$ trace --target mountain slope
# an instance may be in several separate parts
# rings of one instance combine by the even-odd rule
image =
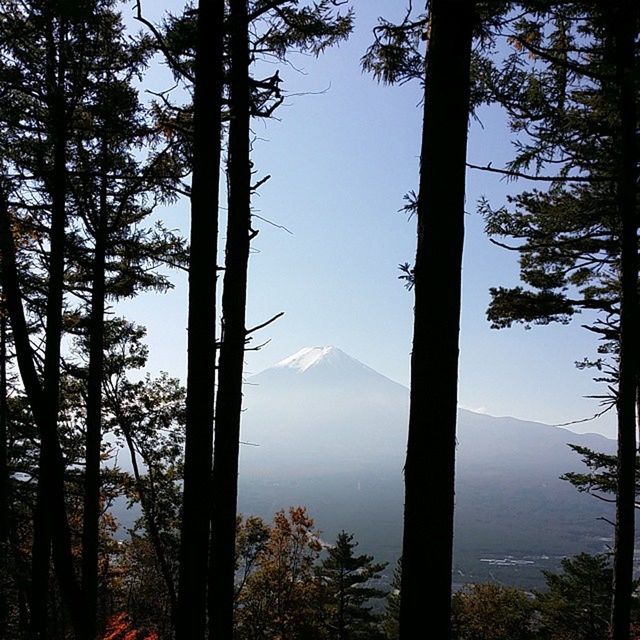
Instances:
[[[392,562],[399,555],[403,504],[402,470],[407,430],[408,390],[332,346],[304,349],[246,381],[242,440],[249,443],[242,448],[240,508],[269,518],[275,509],[305,503],[328,539],[344,528],[355,533],[364,549]],[[576,434],[561,428],[509,418],[500,418],[459,410],[456,506],[456,566],[462,580],[493,577],[523,584],[536,584],[540,568],[554,568],[559,557],[583,551],[603,551],[611,535],[611,527],[598,518],[612,515],[609,506],[577,491],[558,478],[563,472],[582,468],[578,457],[566,446],[569,442],[613,453],[614,442],[596,434]],[[517,559],[499,562],[511,554]]]

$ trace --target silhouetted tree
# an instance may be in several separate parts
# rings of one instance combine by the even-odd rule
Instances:
[[[229,74],[228,205],[225,263],[222,299],[222,327],[216,407],[213,473],[213,504],[209,607],[211,637],[231,637],[233,628],[234,580],[234,557],[237,509],[238,464],[245,346],[251,332],[246,326],[247,277],[250,242],[257,232],[253,230],[251,214],[252,173],[250,129],[251,116],[267,117],[282,103],[278,72],[268,79],[255,79],[250,67],[251,59],[271,56],[283,61],[290,50],[308,51],[317,55],[330,45],[347,37],[351,28],[351,13],[343,15],[336,11],[336,4],[324,0],[309,6],[301,6],[290,0],[275,3],[259,1],[231,0],[229,4]]]
[[[373,639],[382,636],[379,628],[380,616],[372,612],[371,601],[385,596],[386,592],[375,586],[373,582],[380,579],[380,573],[386,567],[386,563],[375,563],[372,555],[355,555],[354,550],[358,543],[353,541],[353,535],[343,531],[338,536],[334,545],[328,549],[326,558],[322,560],[318,568],[318,574],[322,582],[324,607],[326,614],[325,622],[329,637],[339,640],[358,639]]]
[[[592,556],[583,553],[572,558],[563,559],[561,563],[562,569],[561,573],[544,572],[547,590],[536,594],[536,605],[540,613],[542,632],[552,640],[604,640],[609,636],[612,589],[612,570],[609,559],[604,555]]]
[[[249,25],[247,0],[230,0],[229,6],[230,46],[229,94],[228,189],[228,212],[225,265],[222,300],[222,324],[219,366],[220,370],[217,394],[213,470],[213,497],[210,590],[209,595],[210,637],[233,637],[236,514],[244,354],[246,335],[245,321],[247,288],[247,274],[251,233],[250,88]]]
[[[8,457],[8,392],[7,366],[8,352],[7,348],[8,336],[7,320],[2,298],[0,296],[0,629],[5,628],[8,622],[9,558],[10,553],[9,546],[9,480]]]
[[[637,62],[633,42],[639,22],[636,5],[625,1],[614,4],[584,3],[558,8],[552,2],[539,5],[543,18],[522,21],[511,40],[517,49],[498,74],[494,68],[486,77],[499,88],[492,93],[506,108],[516,131],[526,132],[527,142],[519,145],[512,175],[546,179],[534,174],[547,166],[560,167],[548,192],[523,193],[512,199],[518,211],[514,215],[486,208],[489,232],[525,240],[516,248],[521,254],[521,275],[529,288],[493,289],[489,316],[495,326],[509,326],[513,320],[538,323],[565,322],[581,308],[595,309],[601,314],[588,328],[604,340],[598,351],[605,356],[584,364],[603,370],[618,411],[618,439],[616,507],[617,514],[612,617],[612,637],[620,639],[628,637],[634,541],[636,430],[636,398],[638,387],[638,358],[637,327],[638,320],[637,151],[637,89],[632,80]],[[532,55],[543,64],[526,71],[516,60],[524,55]],[[536,167],[532,177],[521,171],[531,166]],[[548,33],[542,23],[554,26]]]
[[[223,40],[224,0],[202,0],[198,3],[193,80],[193,117],[190,166],[192,170],[189,280],[186,419],[184,481],[178,599],[176,621],[176,640],[199,640],[205,637],[210,514],[212,501],[211,481],[216,359],[216,290],[219,190],[223,77]]]
[[[635,538],[635,467],[637,450],[636,435],[636,398],[639,390],[640,342],[638,335],[640,316],[638,305],[638,225],[637,203],[638,191],[638,129],[636,43],[640,13],[636,3],[628,0],[622,0],[612,6],[612,26],[620,127],[615,138],[620,150],[616,167],[617,189],[617,205],[621,228],[620,246],[620,322],[619,381],[617,393],[618,435],[618,458],[616,504],[616,524],[613,579],[613,597],[611,626],[613,640],[625,640],[629,637],[633,581]]]
[[[417,249],[413,277],[413,289],[415,294],[413,346],[411,360],[411,389],[408,442],[405,469],[405,498],[402,583],[400,606],[400,639],[409,639],[427,618],[432,634],[444,638],[450,635],[455,455],[456,435],[461,266],[463,241],[466,149],[470,99],[471,42],[476,19],[474,2],[470,0],[434,1],[429,4],[429,14],[415,23],[396,26],[383,23],[378,29],[378,38],[365,60],[365,66],[383,80],[393,81],[414,73],[420,57],[417,47],[424,33],[428,44],[424,72],[425,91],[419,190],[416,203],[417,225]],[[423,594],[425,576],[430,576],[431,596],[425,600]],[[411,26],[410,37],[401,34]],[[430,551],[424,554],[425,543]]]
[[[183,243],[160,225],[150,229],[143,226],[159,199],[170,196],[174,178],[172,162],[165,149],[157,149],[157,141],[133,86],[133,80],[146,63],[147,51],[146,42],[125,40],[120,15],[113,12],[104,14],[90,74],[91,92],[82,105],[83,128],[72,139],[71,165],[73,172],[68,195],[78,223],[68,250],[67,285],[73,291],[88,291],[89,301],[78,310],[73,331],[81,334],[77,344],[86,354],[87,370],[78,372],[86,381],[86,440],[82,561],[82,584],[90,636],[96,636],[98,589],[98,551],[101,498],[102,409],[105,372],[105,324],[109,301],[130,297],[143,290],[165,291],[170,285],[165,276],[158,274],[157,267],[166,261],[173,265],[182,261]],[[142,158],[141,147],[145,147],[146,157]]]
[[[569,472],[562,475],[561,479],[569,481],[573,485],[581,492],[585,492],[594,495],[599,499],[609,502],[615,503],[615,495],[617,487],[617,456],[594,451],[586,447],[568,444],[571,449],[582,457],[582,461],[588,468],[588,472]],[[636,458],[635,474],[636,496],[640,495],[640,460]],[[640,507],[636,500],[636,508]],[[606,497],[608,493],[611,497]]]
[[[23,184],[4,184],[0,213],[3,241],[1,249],[3,285],[13,332],[18,364],[40,436],[40,457],[32,555],[31,620],[33,637],[45,638],[47,634],[47,599],[50,555],[52,549],[56,573],[78,637],[86,634],[86,618],[79,586],[73,568],[70,535],[66,512],[64,480],[64,461],[58,433],[58,419],[60,392],[60,354],[63,326],[64,279],[67,212],[69,142],[76,103],[87,89],[86,60],[80,53],[93,35],[103,5],[35,2],[27,4],[5,3],[2,9],[2,47],[3,51],[2,118],[12,141],[3,156],[4,169],[13,170]],[[34,210],[48,213],[48,253],[44,335],[45,341],[42,377],[38,375],[34,352],[29,342],[7,193],[26,184],[36,194]]]
[[[393,577],[391,583],[391,588],[387,596],[383,621],[383,628],[385,635],[388,640],[397,640],[399,632],[400,598],[401,581],[402,561],[399,557],[393,573]]]

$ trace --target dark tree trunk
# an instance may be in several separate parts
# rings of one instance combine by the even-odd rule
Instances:
[[[104,361],[104,338],[105,328],[104,321],[106,288],[105,283],[107,227],[107,189],[106,178],[103,174],[101,180],[97,223],[95,227],[95,246],[93,264],[91,306],[89,324],[89,365],[87,387],[86,452],[85,483],[82,546],[82,589],[86,608],[87,628],[87,639],[92,640],[97,636],[99,524],[100,514],[100,467],[103,369]]]
[[[0,192],[0,251],[2,283],[6,309],[10,319],[19,370],[36,424],[40,431],[45,423],[45,413],[43,391],[34,364],[26,320],[22,303],[22,297],[19,285],[16,261],[16,250],[10,216],[4,192]],[[41,584],[42,575],[38,575],[39,582],[31,585],[30,602],[32,615],[31,630],[32,638],[46,638],[46,620],[48,584]],[[46,545],[46,549],[40,549],[41,557],[39,567],[46,573],[48,582],[50,539],[47,534],[46,542],[42,539],[46,521],[37,523],[34,516],[34,539],[37,532],[40,542]],[[37,615],[44,616],[39,622],[33,618]],[[35,567],[35,559],[32,558],[32,571]],[[46,564],[42,561],[46,558]],[[40,513],[41,518],[45,515]]]
[[[621,223],[621,297],[618,395],[617,400],[618,422],[618,460],[613,591],[611,634],[613,640],[628,640],[630,632],[630,617],[633,577],[635,530],[636,397],[638,378],[638,328],[640,319],[638,312],[638,223],[636,206],[637,194],[637,109],[635,87],[635,41],[638,17],[638,10],[633,0],[619,0],[613,11],[616,70],[620,120],[618,182],[617,190],[618,206]]]
[[[40,427],[41,435],[38,482],[34,522],[34,539],[32,553],[32,626],[38,638],[46,637],[46,615],[49,574],[49,549],[52,550],[56,575],[77,636],[84,637],[84,609],[73,567],[71,540],[66,511],[64,480],[64,460],[57,429],[60,389],[60,353],[61,349],[66,228],[67,163],[67,108],[64,93],[65,74],[64,35],[65,27],[60,23],[56,43],[54,33],[50,35],[51,76],[48,80],[50,121],[53,156],[53,167],[47,186],[51,199],[50,255],[47,299],[43,382],[44,422]]]
[[[25,318],[16,263],[16,252],[6,200],[2,194],[0,205],[0,227],[3,288],[13,333],[19,369],[40,436],[40,449],[32,550],[31,619],[31,636],[40,640],[47,638],[47,609],[50,559],[52,550],[58,580],[78,638],[84,635],[84,609],[73,569],[70,534],[66,514],[64,479],[64,461],[57,430],[60,384],[60,348],[62,333],[62,320],[66,211],[66,107],[64,97],[64,76],[65,62],[61,44],[64,27],[60,25],[57,42],[52,17],[49,35],[49,61],[47,83],[53,163],[51,174],[45,178],[45,186],[51,196],[50,256],[46,314],[44,371],[42,385],[36,371]]]
[[[462,253],[464,228],[465,167],[469,106],[470,60],[474,11],[474,0],[432,0],[430,37],[426,63],[426,80],[418,210],[418,239],[415,268],[415,313],[411,373],[409,432],[405,470],[405,501],[400,614],[400,639],[415,638],[416,629],[428,628],[428,636],[444,640],[450,637],[451,585],[454,499],[454,478],[457,408],[457,383]],[[425,591],[425,580],[430,586],[429,596]]]
[[[2,284],[5,306],[11,325],[16,356],[20,373],[36,424],[41,432],[45,422],[45,409],[42,388],[35,368],[19,283],[16,261],[16,250],[13,234],[11,220],[4,192],[0,191],[0,252]],[[35,584],[31,586],[30,598],[31,612],[30,632],[32,638],[46,638],[46,621],[48,585]],[[48,583],[50,541],[47,537],[46,548],[41,550],[46,557],[46,565],[42,563],[42,569],[46,571]],[[34,620],[35,615],[44,615],[44,619]],[[42,535],[44,521],[37,530]],[[34,517],[34,530],[37,524]],[[34,591],[39,587],[40,592]],[[32,570],[34,566],[32,557]]]
[[[0,639],[5,637],[4,630],[7,626],[9,578],[9,481],[8,456],[8,401],[7,364],[7,319],[3,301],[0,298]]]
[[[345,625],[345,589],[342,570],[341,569],[339,588],[339,597],[338,620],[338,640],[346,640]]]
[[[222,0],[199,0],[198,11],[194,93],[193,155],[189,281],[188,344],[185,462],[176,636],[176,640],[202,640],[206,632],[207,577],[211,499],[211,484],[216,352],[216,290],[222,88],[223,84],[222,51],[224,4]]]
[[[9,318],[12,331],[13,342],[21,378],[37,425],[41,424],[44,420],[42,389],[37,374],[34,364],[29,339],[28,329],[22,303],[22,296],[19,284],[16,260],[16,249],[13,235],[11,218],[9,212],[5,193],[0,189],[0,272],[4,297],[5,310]]]
[[[222,341],[220,353],[213,468],[213,501],[210,592],[209,596],[210,638],[233,638],[235,551],[239,445],[242,398],[242,381],[246,330],[245,326],[247,279],[251,225],[250,103],[249,70],[249,46],[247,0],[230,0],[230,51],[231,57],[230,80],[230,112],[228,182],[229,198],[225,266],[222,301]]]

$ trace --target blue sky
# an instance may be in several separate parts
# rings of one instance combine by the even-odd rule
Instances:
[[[290,233],[259,220],[250,267],[248,326],[257,325],[282,310],[285,316],[255,336],[255,343],[271,340],[262,350],[247,354],[246,374],[257,372],[305,346],[334,345],[398,382],[408,384],[412,326],[412,296],[398,279],[400,263],[412,260],[415,249],[415,222],[399,212],[404,194],[416,187],[421,123],[420,86],[385,87],[361,72],[359,60],[371,41],[371,30],[378,16],[398,19],[404,6],[396,0],[360,0],[356,5],[356,29],[350,40],[317,59],[298,55],[280,69],[284,88],[293,95],[277,113],[277,120],[253,122],[256,138],[254,160],[257,177],[272,175],[254,200],[256,213],[288,229]],[[556,424],[586,417],[598,411],[597,403],[582,396],[602,392],[586,372],[577,371],[573,363],[594,352],[594,339],[578,325],[491,330],[485,316],[490,286],[516,284],[518,272],[516,256],[491,244],[484,234],[482,218],[476,213],[476,203],[482,194],[498,205],[507,193],[526,184],[505,184],[496,175],[468,172],[460,375],[460,404],[469,409]],[[186,283],[183,276],[175,275],[175,290],[163,296],[145,295],[122,306],[127,316],[147,326],[151,371],[165,370],[182,378],[185,369]],[[511,157],[509,132],[498,108],[484,108],[470,127],[469,162],[501,166]],[[183,201],[158,213],[171,227],[188,231],[188,205]],[[571,428],[614,435],[614,415]],[[180,1],[148,2],[142,4],[148,17],[157,17],[163,8],[178,10]],[[153,68],[145,81],[148,88],[167,88],[162,70]]]

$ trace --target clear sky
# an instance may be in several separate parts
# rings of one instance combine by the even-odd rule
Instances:
[[[271,340],[262,350],[246,354],[246,374],[257,372],[305,346],[334,345],[396,381],[408,385],[412,327],[412,296],[398,279],[398,264],[412,260],[415,250],[415,222],[399,212],[405,192],[416,188],[422,112],[420,86],[385,87],[360,71],[360,59],[371,40],[371,30],[379,15],[393,20],[402,16],[403,3],[396,0],[355,0],[356,26],[351,39],[317,58],[297,55],[279,70],[285,90],[293,94],[277,112],[277,120],[253,122],[256,139],[254,160],[257,177],[272,175],[254,200],[256,213],[288,229],[291,233],[256,219],[255,226],[261,231],[254,241],[250,267],[248,326],[257,325],[282,310],[285,316],[255,336],[255,343]],[[597,402],[582,396],[603,392],[587,372],[576,371],[574,362],[594,353],[595,341],[577,320],[571,325],[491,330],[485,316],[490,286],[517,284],[517,256],[491,244],[483,232],[483,221],[476,211],[476,203],[483,194],[494,204],[502,204],[505,194],[526,184],[505,184],[496,176],[471,170],[468,174],[460,375],[460,405],[478,411],[557,424],[590,416],[599,409]],[[174,291],[162,296],[150,293],[122,306],[127,316],[147,326],[151,370],[185,376],[186,280],[176,273]],[[469,162],[502,166],[511,156],[509,133],[499,109],[483,109],[470,127]],[[188,232],[188,204],[183,201],[158,213],[169,226]],[[570,427],[578,431],[597,431],[611,436],[615,433],[613,413],[598,421]],[[148,0],[142,4],[148,17],[158,17],[164,9],[179,9],[179,0]],[[145,80],[146,88],[166,89],[166,77],[155,67]]]

